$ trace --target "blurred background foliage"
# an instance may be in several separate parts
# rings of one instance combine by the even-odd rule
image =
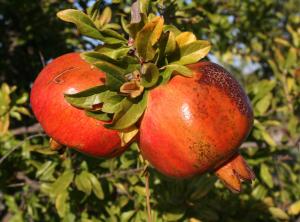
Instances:
[[[158,13],[163,14],[167,23],[174,23],[183,30],[191,30],[201,39],[207,39],[214,44],[208,59],[222,65],[232,72],[244,86],[252,102],[255,114],[254,127],[249,137],[242,146],[241,151],[255,171],[257,178],[254,183],[245,185],[242,194],[234,194],[229,191],[218,181],[214,175],[208,174],[188,180],[178,181],[167,179],[151,168],[150,184],[153,221],[184,221],[188,222],[211,221],[300,221],[300,66],[300,0],[279,1],[275,0],[222,0],[168,1],[158,0],[152,2]],[[70,149],[62,155],[48,149],[48,139],[39,127],[31,113],[28,98],[31,84],[45,63],[58,56],[67,52],[89,49],[94,43],[88,39],[81,37],[73,26],[60,21],[55,17],[56,12],[62,9],[75,7],[85,9],[92,2],[87,0],[0,0],[0,125],[0,220],[4,222],[39,221],[80,221],[84,222],[117,221],[147,221],[145,190],[145,179],[142,175],[143,165],[135,145],[120,157],[110,160],[101,160],[87,157]],[[102,7],[109,5],[115,15],[112,19],[119,20],[121,16],[129,16],[131,1],[114,1],[103,1]]]

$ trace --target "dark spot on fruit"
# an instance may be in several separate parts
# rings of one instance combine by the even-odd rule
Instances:
[[[198,161],[200,165],[199,166],[204,164],[205,165],[209,163],[214,162],[216,154],[214,145],[207,143],[206,143],[202,141],[198,141],[200,142],[195,142],[191,145],[189,147],[192,152],[196,154],[197,160]]]
[[[197,81],[201,84],[211,85],[223,91],[227,95],[231,98],[232,101],[236,104],[238,108],[241,113],[248,116],[252,116],[252,112],[250,104],[247,96],[238,82],[234,79],[232,75],[222,67],[216,64],[212,63],[206,63],[205,65],[201,66],[199,66],[199,71],[203,74],[199,80]]]

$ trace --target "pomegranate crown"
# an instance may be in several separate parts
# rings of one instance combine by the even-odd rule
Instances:
[[[112,11],[108,6],[103,9],[101,1],[96,1],[85,13],[79,10],[69,9],[58,12],[57,16],[64,21],[74,23],[81,34],[101,42],[91,51],[81,53],[81,57],[92,66],[101,70],[106,74],[106,78],[105,85],[97,86],[75,94],[65,94],[65,99],[74,106],[85,110],[87,115],[102,121],[107,121],[106,127],[114,130],[118,130],[124,147],[138,132],[138,121],[142,116],[147,106],[148,91],[162,84],[167,84],[173,75],[182,75],[186,77],[190,77],[194,74],[186,65],[198,62],[207,55],[211,47],[210,43],[205,40],[198,40],[192,32],[182,32],[174,26],[169,24],[165,24],[164,18],[158,13],[153,13],[154,3],[148,0],[138,0],[131,6],[131,18],[129,22],[126,17],[121,15],[113,18],[121,24],[111,23],[112,17]]]

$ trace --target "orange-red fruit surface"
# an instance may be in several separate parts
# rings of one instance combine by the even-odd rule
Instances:
[[[71,53],[59,57],[48,64],[39,74],[32,87],[30,99],[33,112],[47,134],[57,142],[87,154],[99,157],[113,157],[123,152],[125,148],[120,146],[120,139],[117,131],[114,131],[104,128],[104,123],[90,117],[87,117],[83,110],[71,106],[64,98],[65,93],[71,94],[79,92],[98,85],[102,85],[105,77],[104,73],[90,66],[89,64],[82,60],[79,53]]]
[[[158,171],[168,176],[176,178],[186,178],[209,171],[213,171],[221,167],[237,153],[238,148],[247,136],[252,126],[253,120],[253,115],[251,106],[245,93],[239,84],[225,69],[218,65],[210,62],[201,62],[188,66],[193,70],[194,74],[193,78],[188,78],[178,75],[171,79],[169,83],[158,87],[150,92],[147,109],[146,110],[140,126],[140,146],[142,154]]]

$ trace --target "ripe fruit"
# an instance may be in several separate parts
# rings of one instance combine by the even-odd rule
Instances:
[[[64,98],[64,93],[75,93],[99,85],[103,84],[104,74],[98,70],[92,69],[90,65],[81,59],[79,53],[71,53],[61,56],[53,61],[43,69],[35,81],[33,85],[30,98],[33,112],[47,134],[57,142],[87,154],[99,157],[112,157],[117,155],[124,151],[125,147],[121,147],[118,132],[107,129],[103,127],[103,122],[94,119],[86,116],[84,111],[70,105]]]
[[[223,68],[213,63],[207,62],[200,62],[189,67],[194,71],[194,78],[187,78],[177,75],[167,84],[159,87],[151,91],[148,100],[148,105],[141,123],[140,130],[140,146],[142,154],[158,171],[168,176],[176,178],[186,178],[212,170],[217,170],[217,174],[232,190],[240,191],[240,180],[252,180],[254,175],[241,156],[237,154],[238,148],[248,134],[252,126],[253,118],[252,110],[246,95],[236,80]]]

